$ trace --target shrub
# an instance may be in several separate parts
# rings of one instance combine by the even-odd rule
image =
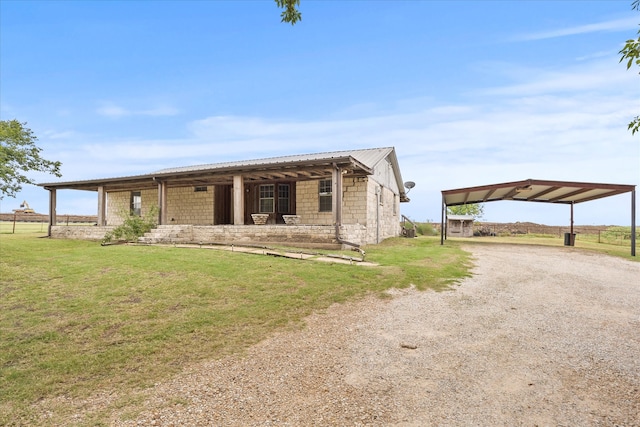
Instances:
[[[430,223],[417,223],[416,226],[417,234],[427,236],[434,236],[439,234],[439,231]]]
[[[143,216],[135,215],[131,212],[122,211],[120,215],[123,220],[123,224],[106,233],[102,241],[103,244],[110,243],[114,241],[122,241],[131,242],[135,241],[157,225],[158,208],[154,206]]]

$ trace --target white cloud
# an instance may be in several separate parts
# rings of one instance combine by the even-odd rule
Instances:
[[[637,18],[627,18],[615,20],[605,21],[596,23],[571,27],[555,29],[554,30],[523,34],[514,39],[523,41],[530,40],[538,40],[556,38],[588,33],[603,32],[613,32],[630,30],[637,28]]]
[[[173,116],[179,114],[179,111],[174,107],[163,105],[156,106],[152,108],[134,110],[125,108],[112,103],[107,103],[96,110],[97,114],[108,117],[117,118],[135,116]]]

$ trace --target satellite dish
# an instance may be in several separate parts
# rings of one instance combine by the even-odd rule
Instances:
[[[415,187],[415,182],[412,181],[408,181],[404,183],[404,187],[407,188],[407,195],[411,189]]]

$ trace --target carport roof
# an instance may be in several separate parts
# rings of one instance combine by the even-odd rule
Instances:
[[[504,183],[463,188],[442,191],[443,204],[449,206],[507,200],[567,204],[572,204],[589,201],[634,191],[636,185],[592,183],[527,179],[526,180]]]

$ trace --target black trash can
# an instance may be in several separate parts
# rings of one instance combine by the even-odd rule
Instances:
[[[575,244],[575,238],[576,234],[574,233],[565,233],[564,236],[564,245],[567,246],[574,246]]]

